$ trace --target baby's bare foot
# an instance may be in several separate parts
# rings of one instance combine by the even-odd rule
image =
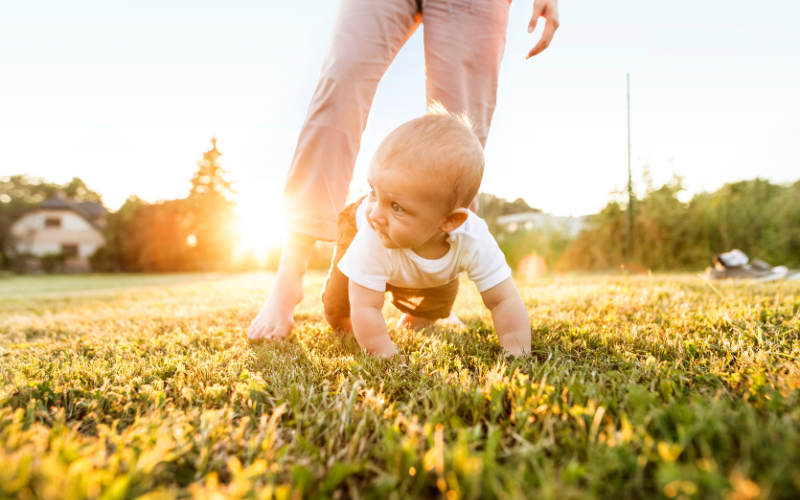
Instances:
[[[433,325],[436,320],[434,319],[416,317],[408,314],[403,314],[399,320],[396,325],[397,328],[408,328],[412,330],[419,331],[423,329]]]
[[[439,320],[441,325],[446,325],[450,327],[463,327],[464,323],[458,318],[454,311],[451,311],[450,316],[447,318]]]
[[[293,314],[295,306],[303,299],[302,275],[296,276],[288,272],[279,272],[271,286],[267,300],[248,328],[247,337],[251,340],[277,340],[286,337],[291,331],[294,325]]]

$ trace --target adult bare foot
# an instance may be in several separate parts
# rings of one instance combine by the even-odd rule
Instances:
[[[303,299],[303,291],[302,280],[308,260],[314,248],[315,238],[298,233],[289,233],[284,240],[278,272],[269,292],[267,300],[248,328],[247,336],[249,340],[276,340],[286,337],[291,331],[294,325],[293,314],[295,306]]]
[[[288,272],[279,272],[271,287],[267,300],[257,315],[252,321],[246,334],[249,340],[276,340],[286,337],[291,331],[294,325],[293,314],[295,306],[303,299],[302,276],[293,276]]]

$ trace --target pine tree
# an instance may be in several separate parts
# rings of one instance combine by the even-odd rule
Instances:
[[[225,269],[230,266],[232,254],[237,244],[236,228],[235,202],[228,198],[234,194],[230,181],[225,178],[226,172],[222,167],[220,159],[222,154],[217,148],[217,138],[212,138],[212,149],[203,153],[203,158],[198,161],[198,169],[191,178],[192,188],[187,200],[188,210],[184,215],[181,224],[188,232],[186,244],[193,248],[189,253],[195,257],[194,267],[202,270]]]
[[[217,148],[217,139],[213,136],[211,141],[213,148],[203,153],[203,158],[197,162],[199,167],[191,179],[192,187],[189,197],[199,195],[204,196],[209,195],[213,196],[218,195],[226,198],[234,192],[229,181],[224,177],[228,172],[223,169],[219,160],[222,154]]]

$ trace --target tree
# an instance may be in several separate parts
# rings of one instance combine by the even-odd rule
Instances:
[[[237,243],[236,233],[235,202],[227,198],[234,193],[219,160],[222,155],[216,147],[216,139],[212,139],[212,148],[204,153],[191,180],[192,187],[187,198],[162,201],[151,204],[132,196],[116,213],[109,215],[105,228],[106,245],[92,261],[97,270],[118,269],[128,271],[166,272],[208,270],[225,270],[231,267],[232,255]]]
[[[213,148],[203,153],[203,158],[197,162],[198,166],[198,170],[193,175],[191,180],[192,188],[190,195],[204,195],[213,196],[217,195],[226,198],[234,193],[230,182],[224,177],[228,172],[223,169],[219,160],[222,154],[216,147],[217,139],[212,137],[211,142]]]
[[[698,193],[687,203],[680,201],[678,195],[683,189],[682,180],[678,177],[657,189],[649,183],[643,197],[636,199],[634,207],[635,222],[633,262],[653,270],[699,269],[709,265],[714,254],[739,248],[752,258],[762,259],[774,265],[800,266],[800,181],[790,186],[775,184],[759,179],[726,184],[714,193]],[[598,214],[592,218],[591,224],[561,256],[555,269],[599,271],[617,268],[624,262],[624,210],[615,202],[611,202]]]
[[[192,187],[187,202],[188,206],[187,217],[183,222],[189,231],[187,237],[198,265],[200,269],[226,268],[230,266],[233,252],[237,244],[235,202],[228,198],[234,194],[230,181],[225,178],[227,172],[222,168],[220,160],[222,153],[216,148],[217,138],[212,138],[212,149],[203,153],[203,158],[198,161],[198,169],[191,179]]]
[[[497,218],[504,215],[533,212],[541,212],[541,210],[529,206],[521,197],[512,202],[506,200],[487,193],[481,193],[478,211],[479,216],[485,220],[491,233],[496,235],[497,229]]]

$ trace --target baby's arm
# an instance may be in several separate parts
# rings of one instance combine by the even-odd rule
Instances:
[[[531,334],[530,321],[527,309],[511,277],[492,288],[481,293],[484,304],[490,309],[494,325],[500,344],[504,349],[506,357],[511,356],[518,356],[529,353],[531,349]]]
[[[349,295],[351,307],[351,320],[355,336],[360,346],[364,348],[371,354],[386,357],[391,357],[398,352],[388,334],[386,323],[381,311],[384,301],[384,293],[368,289],[350,280],[349,285]]]

